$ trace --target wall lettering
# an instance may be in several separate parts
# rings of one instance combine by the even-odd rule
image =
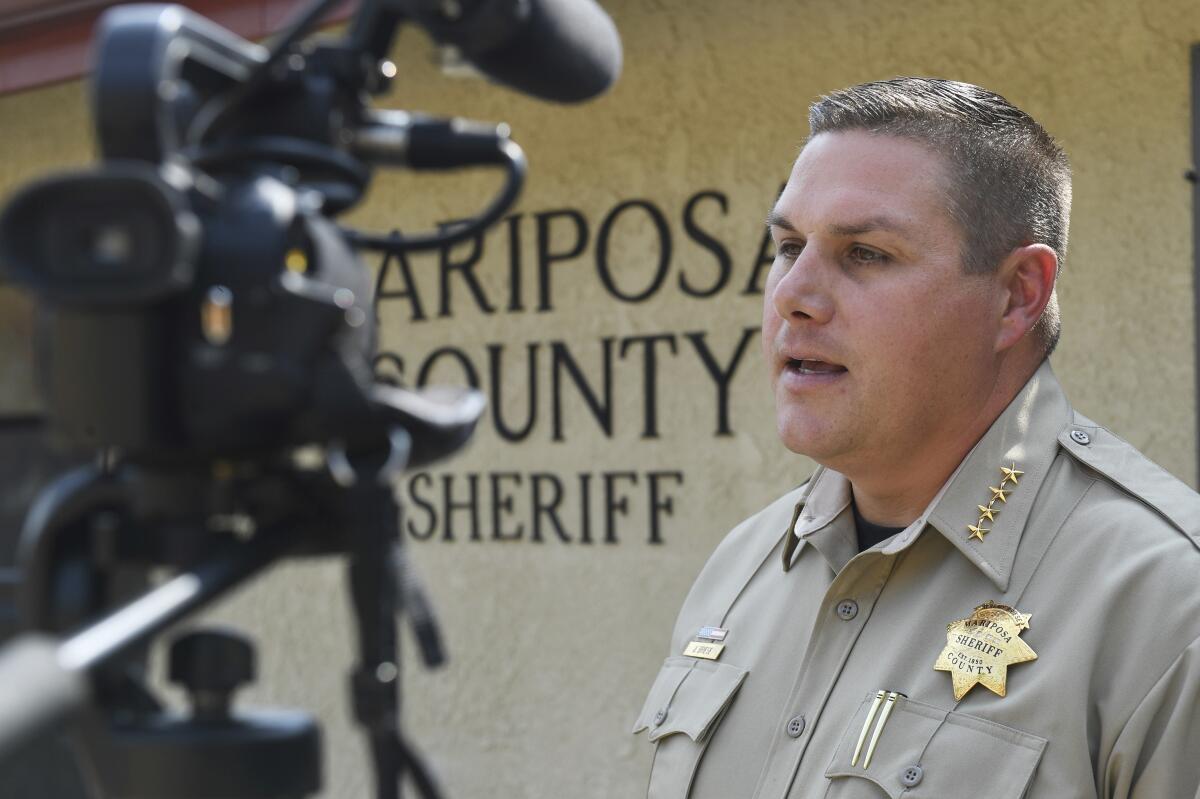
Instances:
[[[686,198],[677,214],[644,197],[618,201],[593,224],[581,209],[561,208],[513,214],[486,232],[436,253],[436,281],[421,256],[387,256],[379,266],[375,308],[380,318],[403,325],[426,322],[433,307],[438,318],[489,318],[509,314],[580,313],[560,306],[559,292],[582,281],[601,314],[605,303],[636,307],[673,290],[682,302],[709,302],[721,296],[759,295],[774,253],[769,235],[758,238],[739,279],[737,250],[717,232],[729,228],[730,202],[726,193],[708,188]],[[490,407],[484,420],[506,446],[566,446],[581,438],[652,440],[696,431],[699,423],[715,438],[736,434],[730,411],[730,387],[759,334],[756,323],[713,329],[662,330],[626,336],[618,329],[585,340],[550,337],[525,341],[474,341],[380,353],[376,364],[382,375],[404,386],[449,383],[471,386],[485,393]],[[453,472],[422,471],[407,475],[402,486],[403,532],[414,541],[458,544],[613,545],[627,541],[659,546],[672,540],[668,523],[687,483],[684,468],[648,468],[634,456],[635,468],[569,473],[509,470]],[[685,419],[664,417],[662,409],[669,392],[683,392],[698,412]],[[503,289],[480,277],[500,258],[505,262]],[[662,379],[664,368],[701,376],[685,385]],[[688,258],[681,263],[677,241],[687,241]],[[523,259],[522,242],[532,241],[532,259]]]

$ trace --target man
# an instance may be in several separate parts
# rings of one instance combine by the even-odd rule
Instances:
[[[808,481],[735,529],[717,549],[689,593],[674,630],[672,647],[635,725],[656,747],[648,794],[655,799],[915,797],[992,799],[1100,797],[1171,799],[1200,795],[1200,497],[1110,433],[1071,409],[1046,360],[1060,333],[1054,286],[1066,249],[1071,180],[1065,155],[1036,122],[995,93],[953,81],[904,78],[853,87],[821,99],[810,111],[810,135],[768,220],[778,250],[765,292],[762,341],[773,382],[779,435],[787,446],[821,465]]]

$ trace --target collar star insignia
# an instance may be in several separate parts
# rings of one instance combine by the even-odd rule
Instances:
[[[998,501],[1007,504],[1007,498],[1014,490],[1006,488],[1010,480],[1014,486],[1018,485],[1018,478],[1025,473],[1016,468],[1015,462],[1011,462],[1009,467],[1000,466],[1003,477],[999,487],[988,486],[993,495],[986,505],[977,505],[979,516],[975,524],[968,524],[967,529],[969,533],[968,540],[976,539],[983,543],[985,535],[991,530],[983,526],[985,521],[995,523],[996,515],[1001,511],[994,505]]]
[[[976,684],[981,684],[1002,698],[1006,695],[1008,667],[1037,659],[1037,655],[1028,644],[1019,637],[1021,631],[1028,629],[1032,614],[1024,614],[1011,607],[986,601],[975,608],[970,617],[947,624],[946,645],[935,662],[934,669],[951,673],[954,701],[960,701]]]
[[[1012,463],[1009,467],[1000,467],[1003,477],[1001,484],[1002,488],[1009,480],[1015,485],[1019,484],[1017,478],[1025,473],[1016,469],[1016,464]]]

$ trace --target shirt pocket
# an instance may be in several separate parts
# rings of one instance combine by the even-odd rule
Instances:
[[[1021,799],[1027,791],[1047,743],[1046,739],[978,717],[904,698],[898,699],[880,735],[868,768],[864,768],[865,756],[883,708],[874,716],[855,765],[851,765],[867,715],[876,695],[871,694],[859,707],[840,740],[837,751],[824,776],[830,779],[826,799],[943,799],[966,796],[976,799]]]
[[[747,670],[731,664],[674,656],[666,659],[652,686],[632,731],[638,733],[648,730],[648,740],[656,745],[647,799],[683,799],[687,796],[701,756],[713,732],[746,676]]]

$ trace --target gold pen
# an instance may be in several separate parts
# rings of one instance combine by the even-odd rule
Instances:
[[[873,734],[864,759],[863,769],[868,769],[877,744],[887,720],[895,704],[896,700],[900,695],[896,692],[892,692],[888,694],[887,699]]]
[[[876,694],[875,698],[870,708],[860,733],[851,763],[851,766],[856,765],[869,729],[881,703],[883,700],[886,692],[880,689]]]

